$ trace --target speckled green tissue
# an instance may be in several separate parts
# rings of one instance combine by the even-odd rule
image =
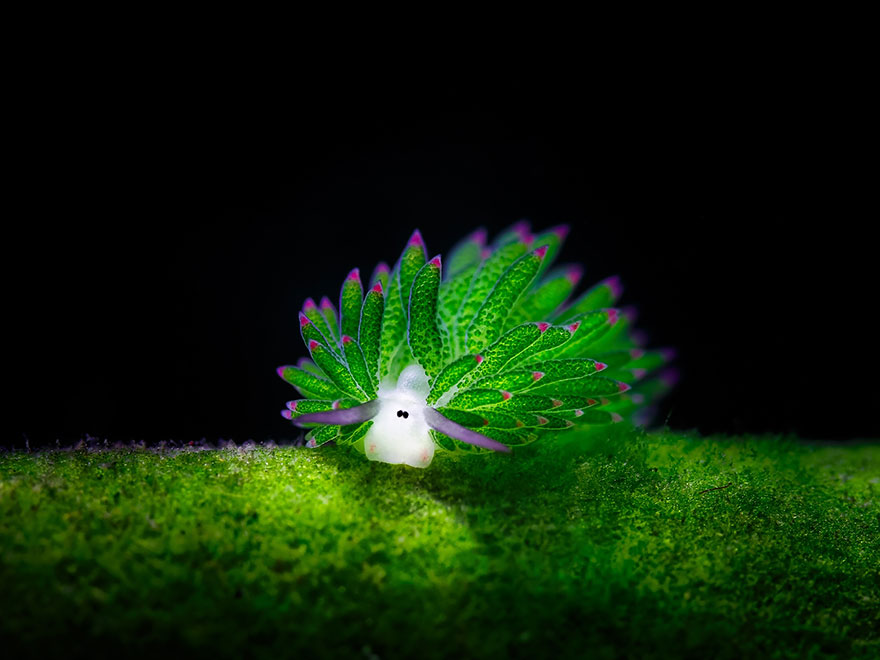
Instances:
[[[142,450],[18,452],[0,454],[0,633],[4,657],[159,656],[229,658],[635,657],[762,658],[880,657],[880,444],[817,445],[778,437],[702,437],[671,432],[644,433],[621,425],[591,436],[564,435],[502,457],[439,455],[429,471],[365,460],[349,447],[246,447],[217,450]]]

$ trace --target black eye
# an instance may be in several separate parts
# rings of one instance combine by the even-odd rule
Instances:
[[[398,410],[397,412],[397,416],[399,417],[408,418],[408,416],[409,416],[407,411]]]

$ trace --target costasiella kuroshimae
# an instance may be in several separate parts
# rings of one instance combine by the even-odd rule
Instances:
[[[633,326],[634,313],[614,306],[623,291],[618,277],[610,277],[574,296],[582,271],[576,264],[551,267],[569,231],[565,225],[534,234],[524,221],[503,232],[488,246],[486,230],[477,230],[459,242],[444,262],[439,255],[428,260],[423,239],[416,229],[393,269],[381,262],[374,270],[366,294],[357,268],[351,271],[342,285],[338,308],[325,296],[318,305],[308,298],[299,316],[301,334],[311,356],[292,366],[278,367],[278,374],[305,398],[289,401],[281,415],[308,430],[307,445],[314,448],[330,441],[354,446],[372,460],[423,467],[430,464],[437,449],[454,452],[501,452],[574,427],[592,429],[623,421],[646,423],[653,402],[671,386],[676,372],[666,366],[674,355],[670,349],[648,350]]]

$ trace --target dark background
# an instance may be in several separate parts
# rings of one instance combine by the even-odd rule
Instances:
[[[495,69],[388,73],[366,68],[333,76],[294,69],[285,77],[258,78],[246,72],[138,67],[121,71],[58,70],[41,84],[37,102],[23,102],[21,120],[9,130],[24,148],[17,153],[3,249],[8,390],[2,443],[17,446],[74,442],[87,434],[116,441],[291,439],[298,434],[278,413],[295,392],[276,376],[275,367],[304,356],[296,315],[306,296],[335,298],[344,275],[355,265],[368,273],[379,259],[393,264],[413,228],[420,227],[431,253],[446,252],[459,237],[482,224],[494,232],[523,217],[539,228],[569,222],[573,229],[560,260],[585,263],[583,287],[616,272],[625,280],[624,304],[637,304],[652,345],[678,347],[682,381],[660,411],[672,428],[731,433],[792,432],[813,440],[878,437],[875,242],[868,232],[877,215],[862,205],[869,181],[860,164],[864,105],[848,81],[810,71],[724,67],[672,72],[646,64],[636,71]]]

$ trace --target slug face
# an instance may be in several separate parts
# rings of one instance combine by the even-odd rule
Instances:
[[[390,380],[383,383],[378,391],[379,412],[372,419],[373,423],[364,439],[364,448],[368,459],[390,463],[401,463],[416,467],[425,467],[433,460],[435,445],[429,433],[430,429],[425,419],[426,398],[429,390],[428,379],[423,368],[418,365],[412,365],[404,369],[396,383]]]

